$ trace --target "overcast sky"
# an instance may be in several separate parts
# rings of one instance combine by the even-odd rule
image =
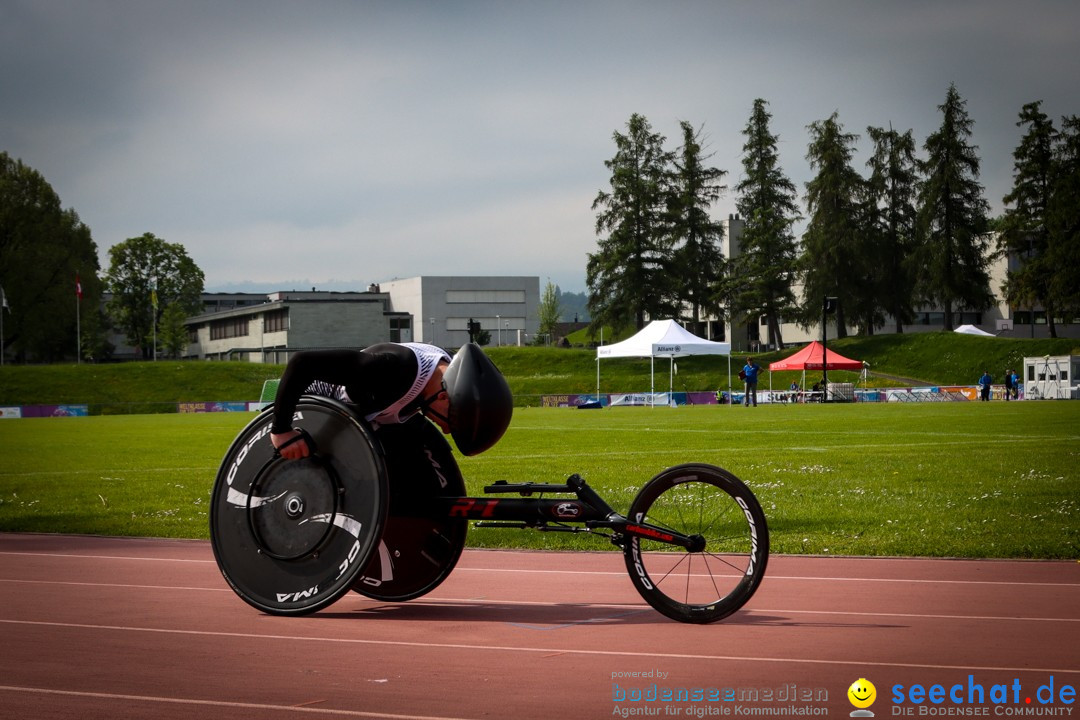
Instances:
[[[912,129],[920,146],[940,125],[940,106],[951,81],[967,103],[982,161],[981,179],[995,215],[1011,185],[1012,155],[1022,132],[1015,124],[1022,104],[1039,99],[1057,126],[1062,115],[1080,114],[1080,2],[1065,0],[591,1],[312,1],[0,0],[0,149],[40,172],[91,229],[106,270],[110,245],[147,232],[182,245],[205,273],[207,289],[363,288],[373,282],[425,274],[538,275],[568,291],[584,291],[586,256],[596,248],[592,200],[610,181],[604,163],[616,152],[612,137],[638,112],[677,149],[680,119],[704,128],[713,165],[727,171],[729,187],[740,181],[743,132],[755,98],[768,100],[784,170],[802,192],[809,177],[806,125],[836,112],[847,131],[860,134],[858,169],[865,173],[868,125]],[[714,209],[716,218],[735,211],[730,191]]]

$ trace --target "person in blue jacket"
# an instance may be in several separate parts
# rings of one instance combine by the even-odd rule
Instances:
[[[979,381],[980,387],[980,399],[983,401],[990,401],[990,391],[992,382],[992,378],[988,371],[985,371]]]
[[[749,407],[752,404],[755,408],[757,405],[757,390],[758,374],[761,368],[752,358],[747,356],[745,365],[742,372],[746,386],[746,391],[744,399],[744,405]]]

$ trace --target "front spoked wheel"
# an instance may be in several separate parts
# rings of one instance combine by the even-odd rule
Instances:
[[[635,588],[651,606],[669,618],[688,623],[710,623],[728,616],[740,608],[751,598],[764,576],[768,555],[768,532],[765,517],[756,498],[745,484],[726,470],[705,464],[688,464],[669,468],[652,479],[642,488],[631,505],[628,518],[633,524],[655,532],[656,540],[636,534],[626,538],[624,549],[626,565]],[[696,539],[690,550],[664,541],[662,537],[668,533]]]

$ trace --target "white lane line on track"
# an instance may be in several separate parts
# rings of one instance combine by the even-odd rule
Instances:
[[[293,643],[305,642],[450,650],[455,651],[478,651],[535,654],[568,654],[590,656],[644,658],[654,661],[658,659],[768,663],[806,665],[831,665],[942,670],[1024,673],[1056,673],[1080,675],[1080,668],[1059,668],[985,666],[822,659],[716,655],[646,651],[630,651],[551,647],[542,647],[423,642],[304,636],[140,627],[0,619],[0,625],[16,625],[116,632],[134,632],[158,634],[282,641]]]
[[[1018,581],[972,580],[909,578],[878,578],[863,576],[846,577],[834,576],[798,576],[766,574],[768,580],[831,582],[870,582],[918,584],[995,585],[1033,587],[1064,587],[1080,589],[1080,582],[1069,583]],[[32,552],[0,551],[0,556],[28,556],[51,558],[128,561],[163,563],[170,562],[204,564],[216,564],[215,560],[208,560],[135,556],[121,556]],[[627,571],[585,570],[471,567],[456,565],[453,572],[471,572],[572,575],[625,576]],[[873,563],[876,558],[864,558]],[[988,563],[999,562],[988,559]],[[886,561],[892,558],[879,558]],[[838,558],[843,561],[849,558]],[[856,561],[865,560],[859,557]]]
[[[145,702],[249,710],[281,711],[289,713],[296,712],[323,715],[370,718],[383,718],[389,720],[468,720],[461,718],[381,713],[298,706],[206,700],[183,698],[75,691],[4,685],[0,685],[0,692],[15,692],[89,699],[114,700],[128,702]]]
[[[218,587],[174,586],[97,582],[59,581],[0,578],[0,583],[40,584],[79,587],[90,587],[111,588],[127,590],[135,589],[140,590],[186,591],[232,592],[231,588],[224,586]]]
[[[933,619],[973,621],[1070,622],[1080,623],[1080,618],[1035,617],[1031,616],[990,616],[920,613],[870,612],[859,611],[758,608],[743,608],[738,614],[731,616],[731,624],[738,624],[739,615],[812,615],[914,619]],[[496,600],[469,598],[448,598],[428,596],[426,598],[409,601],[408,606],[435,606],[459,604],[484,606],[482,605],[534,606],[557,607],[566,603],[530,601]],[[650,609],[646,604],[588,603],[585,607],[611,609]],[[379,603],[383,605],[395,603]]]
[[[15,551],[0,551],[0,556],[29,556],[50,558],[106,560],[145,561],[161,563],[168,562],[206,564],[217,564],[214,559],[195,559],[129,556],[96,555],[76,553],[35,552]]]
[[[788,576],[766,574],[765,579],[770,581],[781,580],[801,581],[858,582],[862,581],[888,583],[906,583],[977,585],[1008,585],[1040,587],[1066,587],[1080,589],[1080,583],[1056,583],[1044,582],[1010,581],[934,579],[904,578],[876,578],[863,576],[849,577],[817,576]],[[626,571],[584,571],[500,568],[473,568],[457,566],[453,572],[464,571],[503,573],[566,574],[599,575],[626,575]],[[703,574],[696,577],[708,577]]]
[[[916,619],[940,619],[954,621],[999,621],[1080,623],[1080,617],[995,616],[922,613],[872,612],[859,611],[747,608],[741,613],[757,614],[810,615]],[[450,605],[482,606],[495,605],[499,606],[560,607],[566,603],[548,601],[504,600],[481,598],[459,598],[428,595],[424,598],[400,603],[377,601],[364,598],[354,598],[379,606],[442,607]],[[113,583],[10,579],[0,577],[0,583],[57,585],[62,586],[111,588],[126,590],[154,590],[170,592],[183,591],[232,593],[232,589],[225,587],[168,586]],[[600,609],[649,610],[645,603],[586,603],[584,607]]]

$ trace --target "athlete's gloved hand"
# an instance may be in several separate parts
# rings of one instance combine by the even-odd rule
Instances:
[[[306,434],[297,429],[292,429],[282,433],[271,433],[271,441],[278,453],[284,458],[290,460],[301,459],[310,455],[311,451]]]

